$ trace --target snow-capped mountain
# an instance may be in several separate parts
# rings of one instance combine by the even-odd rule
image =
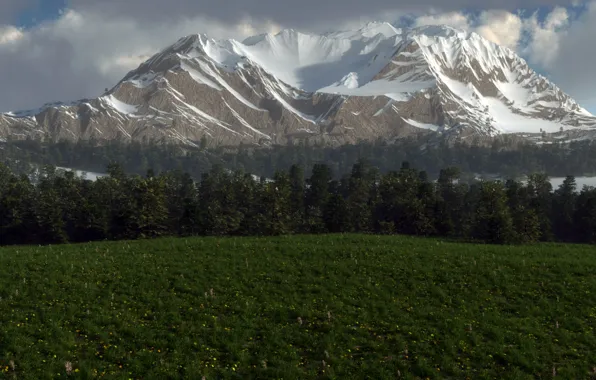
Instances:
[[[338,144],[382,138],[389,140],[417,133],[433,133],[463,138],[473,136],[491,137],[503,134],[515,134],[536,140],[552,138],[558,139],[589,138],[596,132],[596,118],[544,77],[536,73],[513,51],[490,42],[478,35],[443,26],[430,26],[412,29],[398,29],[387,23],[371,23],[358,30],[312,35],[287,29],[275,35],[265,34],[248,38],[242,42],[234,40],[217,41],[200,34],[185,37],[158,53],[129,73],[113,88],[97,98],[68,103],[47,104],[36,110],[0,114],[0,138],[35,136],[56,139],[123,139],[178,140],[187,144],[195,144],[204,137],[212,144],[236,145],[241,143],[280,144],[303,138]]]

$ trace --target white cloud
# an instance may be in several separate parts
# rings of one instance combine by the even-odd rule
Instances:
[[[498,44],[514,49],[516,49],[520,40],[523,24],[521,18],[517,15],[507,11],[499,10],[482,11],[477,18],[460,12],[437,13],[418,17],[414,22],[415,26],[434,25],[446,25],[475,32],[487,39]]]
[[[569,22],[569,16],[568,12],[565,8],[561,7],[556,7],[546,18],[544,25],[546,29],[550,29],[555,30],[559,29],[562,27],[568,26]]]
[[[539,21],[536,12],[529,18],[525,20],[524,26],[530,36],[530,40],[527,46],[521,52],[528,56],[530,62],[537,64],[543,67],[548,67],[557,56],[558,54],[561,41],[565,37],[566,29],[569,25],[569,14],[565,8],[558,7],[549,13],[543,22]]]
[[[596,114],[596,77],[594,68],[596,60],[596,14],[596,1],[592,1],[579,19],[572,22],[567,26],[559,21],[562,17],[560,15],[553,18],[550,22],[555,26],[560,25],[560,29],[553,38],[556,43],[556,53],[548,61],[546,66],[553,80],[572,95],[581,103]],[[552,49],[554,45],[543,44]]]
[[[227,24],[201,15],[192,14],[148,21],[139,17],[112,14],[110,18],[90,8],[86,10],[65,10],[57,20],[39,25],[32,29],[21,30],[11,26],[0,26],[0,81],[3,89],[0,93],[0,111],[33,108],[48,101],[76,99],[98,95],[121,79],[123,75],[151,55],[185,35],[203,31],[213,38],[233,38],[242,39],[250,35],[266,32],[274,33],[285,27],[274,21],[245,16]],[[535,13],[528,18],[503,10],[486,10],[474,16],[458,12],[417,14],[414,25],[444,24],[476,32],[494,42],[511,48],[525,55],[532,64],[549,69],[555,82],[579,100],[596,105],[596,96],[590,96],[596,84],[592,74],[596,53],[593,48],[596,33],[596,3],[594,1],[577,21],[571,21],[570,12],[558,6],[541,21]],[[380,14],[371,12],[355,18],[350,17],[334,24],[324,23],[297,28],[316,32],[354,28],[373,20],[391,21],[407,14],[404,9]],[[527,34],[529,39],[521,39]]]
[[[244,37],[252,36],[263,32],[275,34],[284,28],[282,26],[269,20],[262,23],[256,22],[247,16],[234,28],[238,34]],[[207,34],[211,35],[210,30]],[[256,24],[259,27],[255,27]]]
[[[150,58],[150,55],[140,54],[142,55],[123,55],[117,56],[111,59],[106,59],[98,62],[98,68],[102,75],[109,76],[113,73],[122,73],[132,69],[139,66],[143,62]]]
[[[184,36],[195,33],[207,33],[214,38],[242,38],[259,33],[278,31],[282,26],[266,20],[254,20],[247,17],[240,23],[231,27],[200,16],[183,18],[174,23],[147,23],[126,17],[106,19],[95,13],[67,10],[55,21],[47,22],[29,30],[21,31],[13,27],[0,28],[0,81],[3,89],[0,93],[0,111],[33,108],[50,101],[75,99],[94,96],[103,92],[105,87],[111,87],[125,74],[153,54]]]
[[[476,32],[485,38],[500,45],[516,50],[519,43],[522,31],[523,23],[521,19],[518,15],[505,11],[483,11],[480,15],[478,19],[479,24],[476,29]]]
[[[458,11],[464,9],[499,9],[511,11],[522,8],[527,9],[571,2],[573,0],[484,0],[480,2],[476,0],[375,0],[353,1],[329,0],[258,0],[224,0],[220,1],[202,0],[67,0],[71,7],[80,11],[84,10],[104,14],[108,18],[125,16],[144,20],[151,23],[158,22],[167,22],[174,23],[181,17],[200,14],[228,25],[236,25],[247,15],[265,20],[272,20],[277,23],[295,29],[320,29],[326,26],[335,27],[347,21],[355,21],[361,18],[380,18],[385,21],[385,16],[395,12],[410,13],[428,13],[429,9],[436,7],[443,12]],[[2,0],[16,2],[21,0]]]
[[[424,15],[416,18],[415,23],[416,26],[437,25],[445,25],[461,29],[470,29],[470,20],[468,16],[460,12],[447,12],[447,13]]]
[[[0,45],[16,42],[23,37],[23,32],[19,29],[13,26],[9,25],[0,25]]]
[[[540,21],[537,12],[525,18],[517,14],[500,10],[491,10],[483,11],[476,17],[457,12],[437,13],[416,18],[415,25],[445,24],[475,32],[495,43],[511,48],[527,59],[534,68],[547,73],[556,84],[593,112],[596,113],[596,75],[594,75],[594,63],[596,59],[595,39],[596,35],[596,0],[587,4],[587,8],[576,21],[572,21],[572,16],[577,10],[570,11],[562,7],[555,7]],[[579,3],[574,7],[580,7]]]

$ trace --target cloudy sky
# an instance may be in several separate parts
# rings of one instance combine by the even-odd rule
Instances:
[[[149,56],[183,36],[194,33],[206,33],[215,38],[243,38],[253,34],[291,28],[307,32],[318,32],[355,28],[369,21],[386,21],[405,26],[444,24],[475,31],[488,39],[516,50],[537,70],[547,76],[592,112],[596,114],[596,1],[530,0],[363,0],[347,2],[343,0],[48,0],[0,0],[0,111],[33,108],[47,102],[97,96],[107,87],[113,86],[123,75]]]

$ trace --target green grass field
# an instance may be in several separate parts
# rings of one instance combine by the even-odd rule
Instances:
[[[440,378],[463,379],[528,379],[545,378],[596,379],[596,248],[587,246],[553,245],[510,247],[449,243],[431,239],[353,235],[264,238],[198,238],[39,247],[0,248],[0,378],[33,379],[65,378],[156,379],[241,379],[254,378],[297,379],[322,378],[351,379]],[[69,376],[64,363],[73,364]]]

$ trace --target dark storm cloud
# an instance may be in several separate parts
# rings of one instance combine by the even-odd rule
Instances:
[[[40,0],[0,0],[0,24],[6,23],[7,24],[13,24],[15,21],[15,19],[21,11],[25,10],[38,5]]]
[[[570,1],[542,0],[407,0],[401,1],[375,0],[342,1],[308,0],[163,0],[70,0],[68,6],[73,10],[65,12],[59,19],[23,31],[21,36],[3,44],[3,36],[18,35],[15,29],[1,24],[14,24],[18,12],[42,0],[0,0],[0,112],[37,107],[46,102],[96,96],[122,78],[124,74],[138,64],[134,58],[152,54],[185,35],[198,32],[204,32],[215,38],[245,38],[247,33],[255,34],[279,27],[300,29],[314,32],[356,27],[360,22],[373,20],[390,21],[409,13],[422,15],[433,9],[440,17],[441,12],[456,11],[432,21],[468,23],[468,15],[462,10],[507,10],[515,12],[520,8],[528,8],[531,14],[537,6],[569,5]],[[553,43],[564,55],[554,51],[555,57],[548,69],[557,83],[588,106],[595,105],[593,73],[591,62],[595,62],[593,42],[596,20],[596,1],[570,29],[568,39],[563,33],[560,45]],[[516,31],[500,33],[509,29],[500,17],[485,17],[478,21],[488,24],[501,38]],[[569,57],[575,57],[570,70]]]
[[[123,14],[150,22],[167,18],[175,18],[186,15],[200,14],[225,22],[235,22],[248,15],[256,19],[271,20],[288,27],[307,27],[362,17],[379,16],[397,9],[404,12],[426,11],[430,8],[436,8],[442,11],[468,9],[498,9],[511,10],[544,6],[566,6],[571,4],[571,0],[413,0],[359,0],[355,1],[335,0],[170,0],[70,0],[70,4],[73,9],[91,9],[110,15],[119,16]]]
[[[588,5],[586,10],[576,22],[572,24],[567,34],[565,39],[560,45],[557,54],[548,69],[554,81],[570,92],[580,103],[588,108],[591,112],[596,114],[596,81],[594,78],[594,62],[596,62],[596,51],[594,41],[596,34],[596,1]]]
[[[74,69],[70,63],[76,58],[73,46],[66,41],[52,38],[46,38],[41,34],[35,35],[35,42],[22,43],[14,49],[6,50],[0,48],[0,82],[2,86],[0,93],[0,112],[36,107],[48,102],[70,100],[80,98],[84,95],[101,93],[98,84],[105,80],[95,67],[88,66]]]

